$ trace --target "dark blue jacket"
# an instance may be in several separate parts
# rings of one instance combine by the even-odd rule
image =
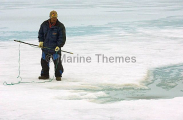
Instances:
[[[66,40],[66,36],[65,27],[62,23],[57,20],[56,24],[50,28],[49,27],[49,21],[47,20],[42,23],[38,34],[39,42],[43,42],[43,46],[48,48],[43,48],[42,50],[46,53],[48,53],[52,54],[56,53],[55,50],[55,49],[57,46],[61,49],[64,45]]]

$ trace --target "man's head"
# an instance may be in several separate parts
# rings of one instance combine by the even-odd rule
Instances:
[[[57,12],[53,10],[53,11],[50,12],[50,18],[52,23],[55,23],[57,20],[57,16],[58,18]]]

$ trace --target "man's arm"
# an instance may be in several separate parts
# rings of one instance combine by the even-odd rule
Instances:
[[[43,24],[41,24],[38,34],[39,43],[40,42],[44,42],[44,35],[43,28]]]
[[[60,26],[59,24],[59,33],[57,43],[57,45],[59,48],[64,46],[64,45],[66,41],[66,32],[65,27],[62,23]]]

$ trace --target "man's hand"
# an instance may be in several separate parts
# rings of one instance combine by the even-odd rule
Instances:
[[[43,48],[43,42],[39,42],[39,43],[38,47],[41,48]]]
[[[56,52],[60,50],[61,49],[57,46],[55,49]]]

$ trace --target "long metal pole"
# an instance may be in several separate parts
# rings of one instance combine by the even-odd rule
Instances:
[[[16,40],[13,41],[18,42],[25,44],[28,44],[29,45],[38,47],[38,45],[27,43],[22,41]],[[73,54],[72,52],[69,52],[61,50],[61,51],[66,53]],[[47,48],[49,49],[51,48],[45,47],[43,48]]]

